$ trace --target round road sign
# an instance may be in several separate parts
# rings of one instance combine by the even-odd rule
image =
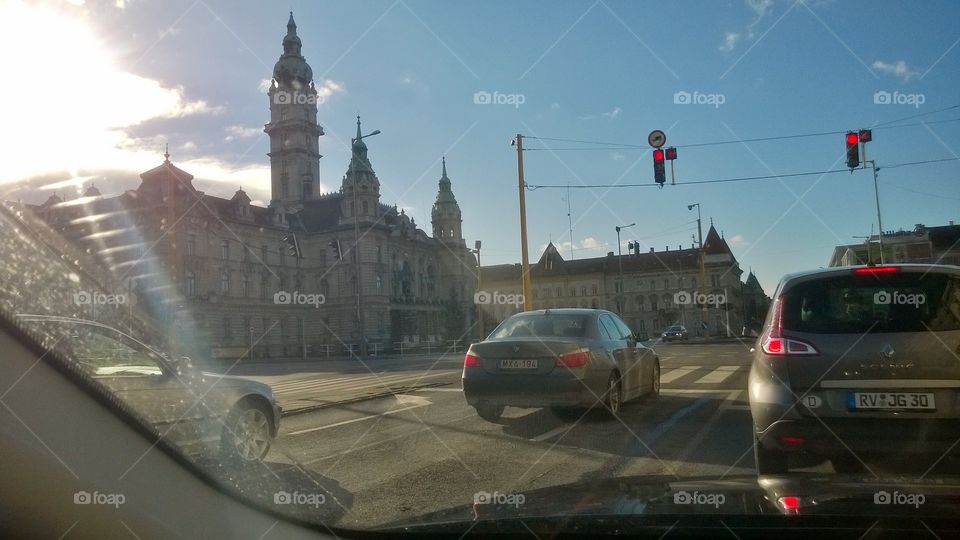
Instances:
[[[648,143],[654,148],[659,148],[663,146],[666,142],[666,137],[665,133],[661,130],[653,130],[648,136]]]

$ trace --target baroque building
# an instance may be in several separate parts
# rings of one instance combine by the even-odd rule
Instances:
[[[175,165],[167,152],[161,165],[141,174],[139,186],[114,197],[103,197],[92,185],[80,199],[64,201],[54,194],[43,205],[26,205],[61,234],[100,259],[112,282],[123,283],[129,294],[163,327],[164,321],[175,326],[178,345],[192,353],[227,358],[313,357],[353,350],[364,340],[372,353],[425,342],[448,346],[451,340],[465,341],[472,322],[477,263],[461,235],[461,216],[444,158],[432,215],[432,234],[425,233],[406,212],[381,200],[380,181],[371,162],[358,118],[351,159],[337,192],[320,193],[319,140],[325,132],[317,122],[317,93],[292,13],[268,94],[271,118],[264,128],[270,140],[271,201],[267,207],[256,206],[241,187],[230,199],[209,195],[195,188],[193,175]],[[90,315],[97,306],[78,306],[77,316]]]
[[[639,252],[639,243],[632,243],[633,249],[619,257],[611,251],[606,257],[565,260],[553,244],[548,244],[539,260],[530,266],[534,309],[573,307],[606,309],[619,314],[637,334],[650,338],[658,336],[666,327],[675,324],[684,324],[692,336],[715,336],[740,335],[744,329],[758,325],[765,315],[768,300],[752,271],[745,282],[740,281],[742,269],[726,242],[711,224],[701,249],[695,248],[658,251]],[[521,264],[482,266],[479,309],[484,329],[489,332],[506,317],[523,310],[523,304],[503,303],[521,293]],[[700,266],[701,253],[703,257],[703,270]]]

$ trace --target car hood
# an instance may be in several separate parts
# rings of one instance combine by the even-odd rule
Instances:
[[[272,397],[272,390],[269,385],[258,381],[238,376],[224,375],[216,373],[204,371],[199,371],[203,378],[208,381],[217,381],[217,387],[244,389],[252,393],[258,393],[268,397]]]
[[[487,503],[468,503],[424,515],[393,527],[409,529],[417,525],[540,518],[603,516],[750,515],[791,515],[941,517],[955,515],[960,507],[960,477],[919,478],[903,477],[878,479],[869,475],[831,475],[746,476],[723,479],[676,479],[672,477],[614,477],[519,492],[489,493]]]

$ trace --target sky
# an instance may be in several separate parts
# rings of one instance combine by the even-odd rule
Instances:
[[[527,184],[569,186],[573,189],[538,189],[526,191],[530,258],[535,261],[550,240],[568,257],[596,257],[616,250],[616,225],[637,224],[621,233],[621,243],[639,241],[643,251],[692,246],[697,214],[686,206],[700,202],[705,232],[711,220],[724,235],[744,270],[753,269],[768,295],[784,273],[826,266],[834,245],[852,243],[878,229],[871,171],[785,176],[845,168],[844,130],[876,127],[866,155],[877,162],[883,226],[887,231],[960,220],[960,114],[960,2],[730,0],[726,2],[568,1],[509,1],[460,2],[409,0],[277,3],[200,0],[23,3],[0,1],[0,116],[7,125],[0,132],[0,197],[41,203],[53,191],[69,197],[93,184],[107,196],[139,185],[138,174],[161,163],[165,143],[175,164],[193,174],[199,190],[228,197],[241,186],[257,203],[269,203],[268,139],[263,131],[270,107],[265,93],[291,8],[323,102],[319,108],[322,189],[336,191],[346,168],[358,113],[366,131],[383,131],[368,141],[369,156],[381,182],[382,202],[400,206],[427,231],[443,154],[463,216],[463,234],[469,246],[481,239],[484,265],[520,262],[517,156],[510,139],[522,133]],[[661,128],[678,151],[675,185],[655,187],[647,134]],[[756,176],[778,176],[748,182],[687,183]],[[950,161],[897,167],[893,165],[928,160]],[[821,136],[752,140],[826,132]],[[625,184],[633,187],[581,187]]]

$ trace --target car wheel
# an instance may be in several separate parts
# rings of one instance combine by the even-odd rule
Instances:
[[[611,373],[607,385],[605,405],[607,411],[610,415],[615,416],[620,413],[622,406],[622,387],[620,379],[617,373]]]
[[[221,447],[223,452],[228,459],[240,463],[252,463],[262,460],[267,454],[270,448],[272,440],[271,432],[272,430],[271,421],[263,407],[255,403],[249,402],[242,402],[233,408],[227,418],[221,438]]]
[[[760,443],[755,432],[754,435],[754,451],[756,468],[758,475],[777,474],[787,473],[789,469],[788,464],[787,454],[781,451],[766,449]]]
[[[657,399],[660,394],[661,383],[660,382],[660,376],[661,368],[659,362],[654,362],[653,366],[652,381],[652,385],[650,393],[648,399],[653,400]]]
[[[505,409],[505,405],[497,405],[486,403],[481,403],[474,406],[478,415],[483,419],[490,422],[494,422],[500,419]]]

